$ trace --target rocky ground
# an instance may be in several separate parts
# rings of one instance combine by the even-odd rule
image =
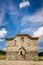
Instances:
[[[12,61],[4,60],[0,60],[0,65],[43,65],[43,61]]]

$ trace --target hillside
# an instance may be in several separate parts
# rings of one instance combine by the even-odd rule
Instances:
[[[7,51],[4,51],[0,50],[0,54],[4,54],[5,56],[6,52]]]
[[[38,53],[38,56],[43,56],[43,52],[39,52],[41,53]]]
[[[4,51],[0,50],[0,60],[3,60],[1,59],[5,60],[6,58],[6,51]]]

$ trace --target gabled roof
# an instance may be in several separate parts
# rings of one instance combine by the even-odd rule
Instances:
[[[31,39],[36,40],[40,38],[38,37],[31,37],[30,35],[26,34],[17,34],[17,35],[11,38],[6,38],[6,40],[12,40],[18,36],[18,37],[22,36],[26,36]]]

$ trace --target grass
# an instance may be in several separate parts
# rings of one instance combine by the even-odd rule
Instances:
[[[38,60],[41,61],[43,61],[43,56],[38,56]]]
[[[6,59],[6,55],[4,54],[0,54],[0,60],[5,60]]]
[[[0,60],[5,60],[6,59],[6,55],[4,54],[0,54]],[[38,61],[43,61],[43,56],[38,56]]]

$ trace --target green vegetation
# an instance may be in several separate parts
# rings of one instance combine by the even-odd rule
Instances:
[[[2,60],[6,59],[6,51],[4,51],[0,50],[0,60]]]
[[[5,60],[6,59],[6,55],[0,54],[0,60]]]
[[[38,53],[38,59],[39,61],[43,61],[43,52],[39,52],[41,53]]]
[[[38,56],[38,60],[41,61],[43,61],[43,56]]]

